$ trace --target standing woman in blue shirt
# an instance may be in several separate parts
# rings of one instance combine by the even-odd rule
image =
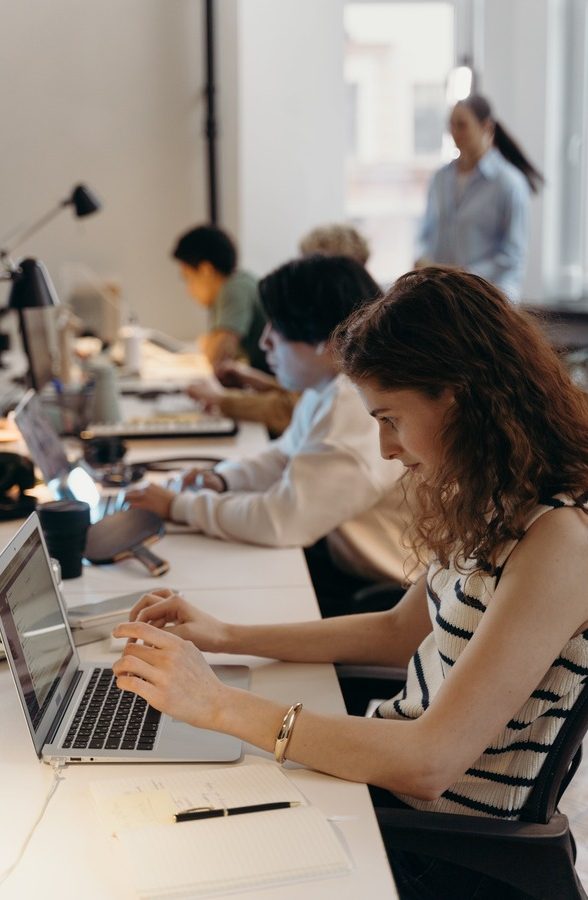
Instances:
[[[417,266],[435,263],[458,266],[487,279],[503,290],[512,301],[520,298],[528,241],[530,191],[536,193],[544,179],[493,115],[490,105],[482,96],[472,95],[456,104],[450,116],[450,130],[459,153],[458,158],[442,168],[434,175],[429,188],[426,211],[418,236]]]

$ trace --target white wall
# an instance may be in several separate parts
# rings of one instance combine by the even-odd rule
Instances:
[[[221,195],[223,222],[239,240],[242,263],[261,275],[296,254],[299,237],[316,224],[340,220],[343,216],[344,164],[343,0],[242,0],[223,0],[219,5],[219,92],[222,172]]]
[[[124,299],[144,323],[187,337],[197,332],[204,315],[186,298],[169,252],[176,235],[206,214],[201,86],[203,78],[201,0],[101,0],[97,3],[62,0],[22,0],[3,4],[0,74],[3,87],[2,108],[0,238],[18,224],[33,221],[66,195],[77,181],[85,181],[103,199],[104,209],[93,217],[76,222],[68,210],[22,247],[18,254],[39,256],[45,261],[59,290],[63,263],[84,261],[101,275],[121,278]]]
[[[28,224],[66,196],[77,181],[85,181],[104,201],[101,213],[78,223],[67,210],[19,250],[19,254],[43,258],[59,291],[66,285],[65,263],[84,262],[102,276],[121,278],[124,299],[144,323],[186,338],[204,326],[204,314],[186,298],[169,252],[177,233],[206,218],[202,21],[203,0],[103,0],[95,5],[72,0],[20,0],[3,8],[3,48],[0,57],[0,74],[4,85],[2,153],[2,199],[0,237],[20,223]],[[343,45],[342,0],[219,0],[216,4],[219,182],[221,223],[231,231],[240,246],[242,264],[261,274],[295,254],[300,235],[319,222],[339,220],[343,209]]]

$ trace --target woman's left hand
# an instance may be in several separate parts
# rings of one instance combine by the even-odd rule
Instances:
[[[214,729],[228,689],[215,675],[199,650],[192,643],[166,631],[141,622],[119,624],[113,631],[114,636],[129,639],[122,656],[113,665],[118,688],[136,693],[157,709],[175,718],[196,726]]]

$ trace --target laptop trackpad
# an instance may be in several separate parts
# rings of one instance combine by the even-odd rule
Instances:
[[[157,756],[188,759],[198,762],[227,762],[239,760],[242,753],[242,743],[240,739],[216,732],[194,727],[183,722],[164,715],[161,720],[163,725],[157,745]],[[250,671],[247,666],[227,665],[212,667],[218,677],[228,685],[242,689],[249,689]]]

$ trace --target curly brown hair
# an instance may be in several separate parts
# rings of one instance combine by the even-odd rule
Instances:
[[[454,390],[455,400],[447,414],[441,434],[442,463],[433,480],[418,486],[414,544],[421,551],[426,547],[444,566],[457,554],[461,559],[476,558],[480,567],[493,563],[499,546],[522,535],[527,514],[538,502],[559,492],[568,492],[579,505],[588,493],[588,398],[574,383],[533,319],[510,303],[498,289],[480,277],[454,269],[427,267],[400,277],[384,297],[358,309],[336,331],[332,339],[344,372],[355,382],[371,381],[383,390],[412,389],[437,398],[446,387]]]

